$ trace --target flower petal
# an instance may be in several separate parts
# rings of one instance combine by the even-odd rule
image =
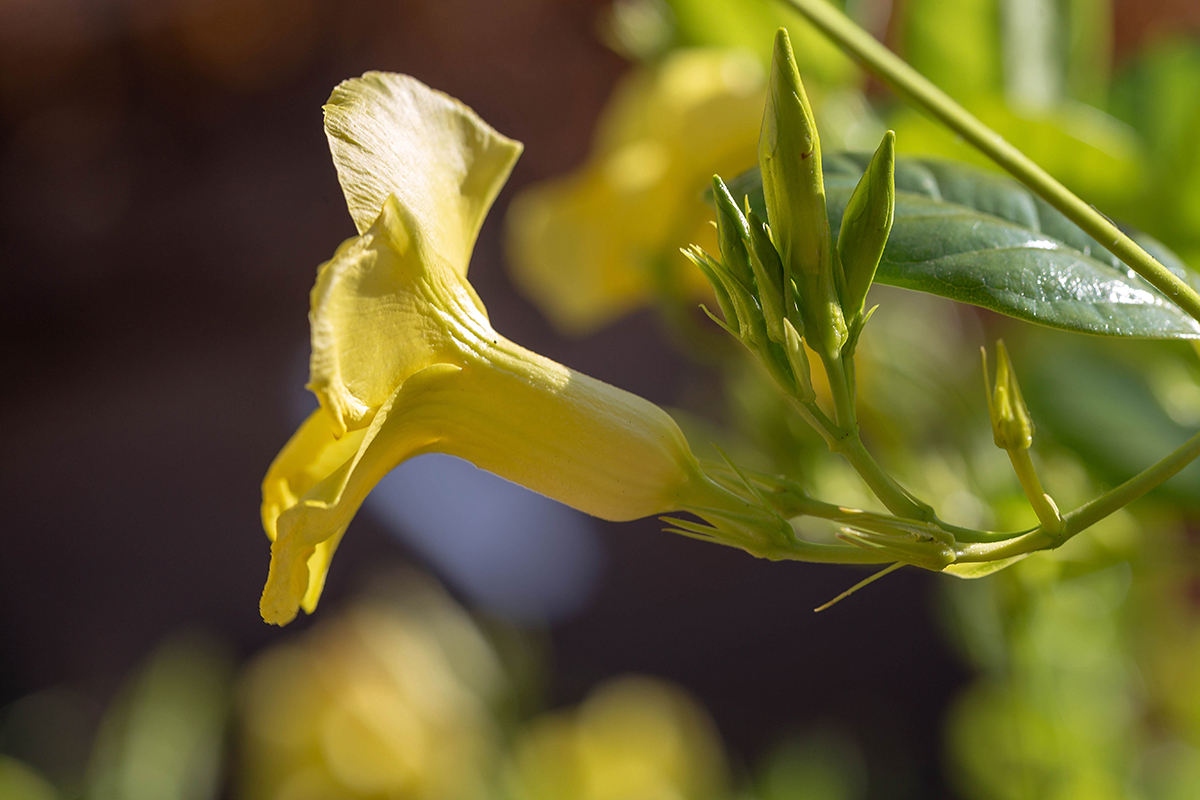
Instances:
[[[334,90],[325,109],[325,131],[350,211],[360,234],[370,229],[389,195],[395,196],[416,222],[415,234],[463,276],[481,223],[524,146],[501,135],[463,104],[407,75],[370,71],[360,78],[345,81]]]
[[[394,197],[389,197],[371,228],[361,236],[343,245],[332,260],[321,266],[311,297],[312,349],[309,386],[332,421],[335,436],[367,426],[377,410],[407,377],[434,363],[459,361],[455,332],[461,328],[476,331],[467,338],[490,330],[482,304],[467,281],[419,237],[416,218]]]
[[[384,403],[368,428],[322,447],[321,433],[333,440],[333,428],[323,411],[318,411],[305,423],[276,460],[277,465],[291,451],[298,461],[307,451],[321,459],[321,467],[293,468],[292,473],[302,476],[294,482],[298,489],[307,477],[319,475],[338,455],[346,457],[298,496],[291,491],[291,483],[271,499],[294,497],[293,502],[278,510],[268,532],[274,531],[269,574],[260,603],[261,614],[266,622],[283,626],[293,619],[302,603],[311,611],[321,590],[311,591],[311,584],[322,585],[332,552],[370,489],[394,466],[421,451],[421,446],[436,440],[415,419],[402,426],[400,421],[410,416],[399,411],[420,398],[426,385],[460,369],[450,365],[435,365],[414,375]],[[268,516],[267,487],[264,481],[264,526]],[[391,409],[399,405],[398,412],[388,425]],[[390,435],[379,437],[385,426]]]
[[[263,502],[261,511],[264,528],[272,542],[277,538],[277,522],[280,514],[297,503],[299,498],[341,466],[359,450],[365,430],[335,439],[332,421],[323,410],[317,410],[304,422],[272,463],[262,485]],[[331,537],[315,545],[313,553],[306,561],[307,570],[302,605],[308,612],[314,609],[322,591],[329,562],[345,531],[345,527]]]

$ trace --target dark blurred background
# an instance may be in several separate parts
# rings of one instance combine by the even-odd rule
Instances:
[[[597,40],[602,0],[352,0],[0,0],[0,368],[2,563],[0,570],[0,706],[45,687],[68,684],[101,708],[133,667],[167,634],[183,627],[212,631],[242,656],[311,623],[301,618],[285,633],[261,623],[256,606],[268,563],[268,543],[258,522],[259,480],[299,419],[307,353],[307,297],[317,266],[353,231],[326,147],[320,107],[338,81],[374,68],[408,73],[462,100],[526,150],[481,234],[470,273],[497,329],[526,346],[665,405],[707,376],[675,356],[653,313],[644,311],[585,340],[563,341],[509,285],[501,255],[502,213],[514,189],[573,168],[584,158],[600,108],[628,64]],[[550,704],[576,702],[600,679],[626,671],[649,672],[681,683],[707,705],[735,759],[750,761],[788,729],[828,719],[852,731],[872,764],[892,764],[897,796],[918,785],[927,797],[947,794],[939,766],[941,716],[968,674],[935,630],[932,579],[906,571],[822,615],[810,611],[862,576],[845,568],[769,563],[662,533],[660,522],[602,525],[599,580],[585,604],[549,628]],[[421,561],[375,514],[363,513],[339,552],[319,614],[332,612],[380,564]],[[1200,26],[1195,0],[1126,0],[1115,5],[1116,57],[1166,26]]]

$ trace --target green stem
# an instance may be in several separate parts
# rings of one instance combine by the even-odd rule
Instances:
[[[785,0],[834,41],[861,60],[870,70],[908,97],[990,158],[1075,223],[1195,319],[1200,321],[1200,297],[1188,284],[1165,268],[1099,212],[1076,195],[856,24],[824,0]]]
[[[859,474],[888,510],[900,517],[930,521],[936,519],[933,509],[927,504],[916,499],[887,473],[882,468],[862,443],[858,427],[854,393],[850,385],[847,366],[839,354],[834,356],[821,356],[831,390],[837,424],[840,430],[837,441],[829,443],[832,450],[842,455]]]
[[[847,433],[834,449],[845,458],[889,511],[900,517],[925,521],[936,521],[936,516],[931,506],[915,498],[888,474],[883,469],[865,447],[856,429]]]
[[[1049,496],[1043,489],[1027,448],[1007,451],[1020,483],[1044,530],[1051,535],[1057,534],[1062,529],[1063,519],[1057,507]]]
[[[1134,477],[1064,516],[1064,524],[1060,537],[1065,540],[1139,498],[1177,473],[1200,455],[1200,433],[1197,433],[1181,446],[1156,464]]]
[[[956,562],[992,561],[1060,546],[1072,537],[1144,495],[1176,474],[1200,455],[1200,433],[1197,433],[1169,455],[1133,478],[1063,516],[1062,528],[1055,534],[1040,527],[1027,533],[1016,535],[1003,543],[967,545],[958,552]]]
[[[793,530],[789,531],[789,541],[781,541],[772,535],[775,524],[791,526],[784,518],[776,513],[754,487],[748,483],[742,484],[752,497],[753,502],[701,470],[696,477],[696,493],[691,502],[682,504],[683,509],[700,517],[719,531],[721,523],[741,522],[745,530],[759,533],[752,542],[745,539],[716,539],[723,543],[744,549],[759,557],[775,560],[790,560],[820,563],[868,564],[890,563],[894,558],[853,545],[805,541],[796,537]],[[737,469],[730,463],[729,468],[737,474]],[[666,518],[678,526],[680,521]],[[772,516],[763,517],[763,510]]]
[[[840,355],[830,357],[822,354],[822,360],[830,388],[837,425],[844,431],[857,431],[858,427],[855,395],[850,385],[846,367]]]
[[[900,517],[930,521],[937,519],[932,507],[914,497],[888,475],[864,446],[859,435],[853,400],[840,359],[827,359],[824,363],[834,400],[836,423],[814,402],[804,402],[793,394],[788,395],[804,420],[822,436],[830,450],[844,457],[888,510]]]

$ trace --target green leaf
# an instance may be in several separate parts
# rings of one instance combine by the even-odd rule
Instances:
[[[1022,554],[1017,556],[990,562],[975,562],[953,563],[943,568],[942,572],[952,575],[961,579],[970,580],[985,577],[1008,567],[1025,558],[1029,554]]]
[[[1200,325],[1059,212],[1011,178],[957,163],[899,156],[895,165],[896,201],[893,227],[876,276],[876,282],[929,293],[1060,329],[1100,335],[1156,339],[1200,339]],[[870,159],[869,154],[833,154],[824,159],[825,188],[831,229],[836,231],[853,190]],[[1131,236],[1168,268],[1200,290],[1200,277],[1154,239],[1131,231]],[[751,207],[763,214],[762,184],[756,168],[728,183],[734,198],[749,195]]]

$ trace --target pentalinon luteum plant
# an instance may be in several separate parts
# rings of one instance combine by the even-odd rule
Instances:
[[[1004,346],[989,403],[995,443],[1008,452],[1040,524],[1031,530],[1002,534],[950,525],[885,471],[862,443],[856,416],[855,348],[871,314],[864,301],[874,279],[950,297],[1042,323],[1098,334],[1193,338],[1200,335],[1200,296],[1103,218],[984,128],[843,17],[818,2],[793,3],[825,31],[1027,183],[1051,205],[1023,194],[1013,201],[1014,185],[951,166],[897,161],[890,132],[872,157],[834,159],[828,198],[819,140],[785,30],[777,36],[759,147],[759,169],[730,182],[713,177],[719,258],[694,247],[684,251],[711,282],[723,319],[713,318],[756,356],[803,417],[859,474],[889,513],[863,511],[811,498],[796,480],[698,460],[677,425],[657,406],[522,348],[496,333],[466,276],[471,250],[484,217],[521,150],[460,103],[406,76],[374,72],[339,85],[326,108],[326,128],[341,184],[360,235],[344,243],[320,270],[312,296],[311,387],[321,404],[286,445],[263,480],[263,523],[272,543],[270,571],[260,607],[266,621],[281,625],[316,606],[333,553],[368,491],[396,464],[427,451],[452,454],[597,517],[616,521],[661,514],[674,531],[772,559],[889,565],[874,577],[906,564],[963,577],[981,577],[1038,550],[1053,548],[1168,479],[1200,453],[1200,434],[1139,475],[1079,508],[1062,515],[1038,479],[1028,452],[1034,431]],[[830,520],[841,529],[826,542],[801,537],[790,521],[805,514]],[[831,390],[827,409],[813,390],[808,352],[815,353]],[[1030,203],[1041,213],[1041,230],[1020,226]],[[931,217],[951,226],[930,237],[921,222]],[[980,240],[945,234],[963,220]],[[1014,251],[1029,257],[1027,268],[1011,262]],[[842,215],[835,238],[829,211]],[[1132,277],[1117,256],[1147,280]],[[965,194],[973,206],[953,202]]]

